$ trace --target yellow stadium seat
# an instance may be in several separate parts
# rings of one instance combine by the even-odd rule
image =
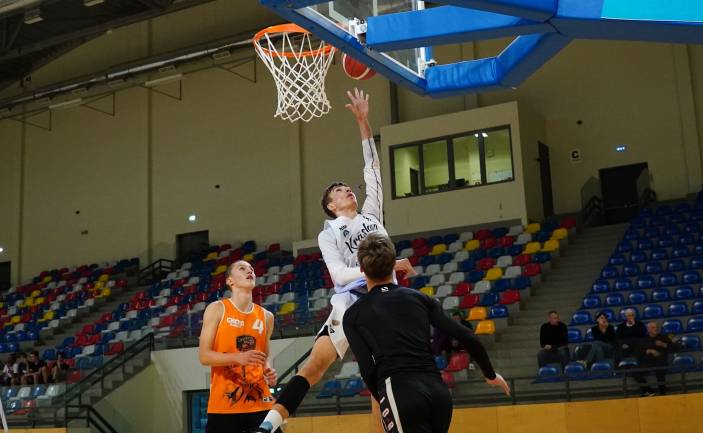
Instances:
[[[445,244],[438,244],[434,246],[429,254],[429,255],[434,256],[442,254],[446,252],[447,250],[447,245]]]
[[[104,288],[101,293],[101,296],[106,298],[107,297],[111,296],[111,289],[109,288]]]
[[[502,278],[503,274],[503,268],[499,268],[495,267],[497,268],[492,268],[488,270],[484,278],[485,280],[492,281],[498,280]]]
[[[96,290],[98,290],[102,289],[105,285],[103,282],[99,281],[97,282],[96,282],[93,288]]]
[[[9,323],[13,325],[19,323],[21,319],[22,318],[18,315],[14,315],[16,316],[12,316]]]
[[[216,252],[210,252],[206,257],[204,260],[205,261],[207,261],[217,259],[219,254]]]
[[[543,252],[553,252],[558,250],[559,248],[559,241],[557,240],[553,240],[553,239],[545,242],[541,250]]]
[[[47,276],[41,281],[44,283],[48,283],[52,281],[52,280],[51,276]]]
[[[568,231],[564,228],[558,228],[552,232],[551,239],[558,240],[566,239],[568,236]]]
[[[248,262],[254,261],[253,260],[255,256],[253,253],[250,253],[243,256],[243,260],[244,260]]]
[[[107,274],[102,274],[98,279],[99,282],[106,283],[108,280],[109,282],[109,275]]]
[[[53,320],[55,315],[54,311],[48,310],[50,311],[46,311],[43,316],[39,321],[40,322],[45,322]]]
[[[485,307],[474,307],[469,310],[468,319],[470,321],[482,321],[486,319],[488,315],[487,308]]]
[[[531,223],[526,227],[525,231],[532,234],[536,233],[540,231],[541,227],[539,223]]]
[[[530,242],[525,245],[525,247],[523,253],[526,254],[533,254],[539,252],[541,249],[541,244],[538,242]]]
[[[467,242],[464,247],[464,250],[468,251],[472,251],[478,249],[480,246],[480,241],[475,239],[472,239]]]
[[[484,320],[479,322],[476,328],[475,333],[477,335],[491,335],[495,334],[496,330],[494,321],[490,320]]]
[[[424,286],[426,287],[422,287],[419,291],[429,296],[434,296],[435,292],[435,291],[434,287],[430,286]]]
[[[39,297],[35,299],[34,304],[35,305],[40,305],[44,303],[45,299],[45,297]]]
[[[225,272],[226,272],[227,266],[225,265],[220,265],[210,274],[213,275],[213,276],[221,274]]]
[[[277,315],[284,315],[292,313],[296,308],[297,304],[293,302],[289,302],[284,304],[279,308]]]
[[[23,307],[30,307],[34,306],[34,299],[36,298],[27,297],[29,298],[25,298],[23,305]]]
[[[30,297],[34,297],[33,298],[37,297],[41,295],[41,291],[39,290],[35,290],[31,292]]]

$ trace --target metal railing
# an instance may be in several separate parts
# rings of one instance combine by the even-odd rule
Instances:
[[[94,427],[101,433],[118,433],[116,429],[96,410],[91,405],[68,405],[66,409],[77,409],[79,413],[84,413],[84,415],[78,415],[78,414],[71,416],[71,420],[85,420],[86,424],[86,427]]]
[[[159,259],[139,271],[138,282],[139,285],[147,284],[151,284],[154,282],[159,281],[174,270],[174,261],[167,259]]]

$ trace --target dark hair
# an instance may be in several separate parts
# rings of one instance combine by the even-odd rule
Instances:
[[[608,315],[603,311],[599,311],[596,315],[595,318],[596,320],[602,316],[603,316],[607,319],[608,319]]]
[[[29,352],[30,354],[38,357],[39,355],[38,351],[34,350],[33,350]]]
[[[559,313],[555,310],[551,310],[548,312],[548,316],[552,315],[553,314],[557,314]]]
[[[334,188],[341,186],[348,186],[345,182],[337,181],[332,183],[325,189],[321,199],[322,208],[326,215],[333,219],[337,216],[327,207],[331,200],[329,195]]]
[[[388,236],[378,233],[371,233],[362,241],[358,248],[358,260],[362,270],[368,277],[378,280],[388,277],[392,274],[396,259],[396,255],[395,246]]]

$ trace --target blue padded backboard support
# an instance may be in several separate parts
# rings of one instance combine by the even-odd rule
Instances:
[[[416,11],[382,15],[377,17],[363,17],[367,22],[366,45],[307,7],[324,2],[320,0],[259,0],[263,5],[269,7],[283,17],[298,24],[384,75],[391,80],[420,94],[440,97],[516,87],[561,50],[574,38],[628,40],[703,44],[703,0],[433,0],[445,6]],[[428,67],[422,76],[401,66],[381,53],[385,51],[502,37],[518,36],[503,52],[494,57]]]

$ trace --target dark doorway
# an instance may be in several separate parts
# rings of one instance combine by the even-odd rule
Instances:
[[[203,255],[208,249],[209,245],[209,231],[206,230],[202,231],[179,234],[176,236],[177,250],[177,260],[180,264],[186,262],[193,258]]]
[[[419,193],[419,171],[415,169],[410,168],[410,181],[411,195],[418,195]]]
[[[642,172],[648,168],[647,162],[609,168],[599,170],[605,217],[606,224],[613,224],[627,222],[639,211],[639,199],[637,189],[637,181]]]
[[[548,218],[554,215],[554,210],[551,171],[549,147],[542,142],[538,142],[538,147],[540,170],[544,217]]]
[[[11,286],[11,261],[5,262],[0,262],[0,291],[8,290]]]

